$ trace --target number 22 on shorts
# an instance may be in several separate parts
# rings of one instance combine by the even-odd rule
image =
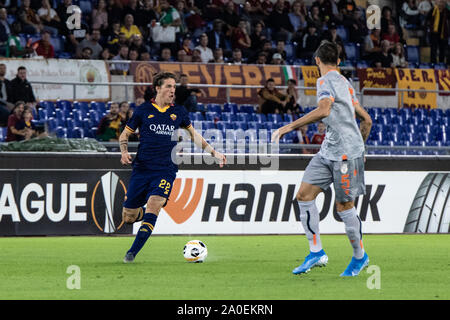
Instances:
[[[165,179],[162,179],[159,185],[159,188],[165,189],[164,194],[168,195],[170,190],[171,185],[169,181],[168,183]]]

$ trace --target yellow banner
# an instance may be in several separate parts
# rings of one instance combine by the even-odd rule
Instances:
[[[319,70],[317,66],[301,66],[301,69],[304,81],[304,86],[307,87],[312,87],[316,88],[316,83],[318,78],[320,78],[320,74]],[[316,90],[305,90],[305,95],[316,95]]]
[[[436,90],[436,81],[434,69],[395,69],[399,89],[426,90]],[[409,91],[407,92],[399,92],[399,107],[416,108],[423,108],[430,109],[437,108],[437,94],[435,93]]]

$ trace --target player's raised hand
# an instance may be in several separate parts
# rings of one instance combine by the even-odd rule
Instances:
[[[131,155],[127,152],[122,152],[121,159],[121,164],[126,165],[128,165],[132,163],[132,159]]]
[[[214,158],[218,159],[220,168],[222,168],[225,164],[226,166],[227,161],[226,156],[219,152],[215,151],[213,153]]]

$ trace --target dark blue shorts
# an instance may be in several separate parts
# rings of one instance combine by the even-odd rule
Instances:
[[[150,196],[157,195],[168,199],[172,189],[173,183],[176,177],[176,173],[163,171],[146,171],[133,169],[123,207],[133,209],[142,207],[146,204]]]

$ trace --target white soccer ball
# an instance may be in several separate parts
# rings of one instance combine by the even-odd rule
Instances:
[[[198,263],[202,262],[206,259],[207,255],[208,254],[206,245],[201,241],[199,240],[189,240],[184,247],[183,251],[184,259],[189,262],[194,262]]]

